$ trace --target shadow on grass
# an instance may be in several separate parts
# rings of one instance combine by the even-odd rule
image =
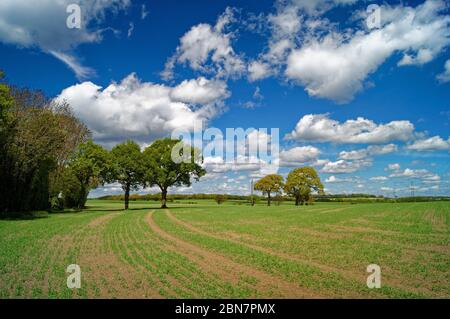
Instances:
[[[44,218],[48,218],[49,216],[49,212],[45,211],[34,211],[32,212],[4,212],[0,213],[0,220],[8,220],[12,221],[23,220],[31,220]]]

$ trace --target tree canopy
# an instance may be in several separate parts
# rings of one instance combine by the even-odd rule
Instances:
[[[313,167],[303,167],[292,170],[288,175],[284,187],[285,192],[295,198],[295,204],[297,205],[307,203],[311,196],[311,192],[315,191],[320,194],[324,193],[323,192],[323,186],[318,175],[316,171]]]
[[[125,193],[125,209],[128,209],[130,190],[137,190],[143,182],[144,172],[145,172],[143,162],[143,155],[138,144],[133,141],[129,140],[125,142],[117,145],[111,150],[111,180],[120,183]]]
[[[111,167],[109,153],[102,146],[95,144],[91,139],[78,147],[69,161],[66,173],[65,181],[70,184],[71,187],[64,187],[63,196],[66,197],[66,207],[70,201],[70,206],[78,208],[84,208],[90,190],[99,186],[110,180],[111,180]],[[74,193],[74,188],[78,190]]]
[[[204,160],[195,148],[186,145],[179,147],[181,140],[165,138],[154,142],[144,150],[144,161],[146,169],[144,178],[146,186],[158,186],[161,191],[162,203],[161,208],[166,208],[167,194],[168,188],[172,186],[191,186],[192,179],[198,181],[206,172],[199,164]],[[172,153],[174,149],[179,149],[181,157],[186,158],[186,154],[181,154],[187,150],[190,154],[190,160],[178,163],[173,160]]]
[[[271,204],[271,194],[276,193],[278,193],[282,191],[284,185],[283,182],[283,178],[281,175],[273,174],[269,174],[271,175],[267,175],[256,182],[254,186],[254,189],[262,192],[265,196],[266,193],[268,197],[268,206],[272,205]]]

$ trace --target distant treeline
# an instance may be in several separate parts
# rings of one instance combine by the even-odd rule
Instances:
[[[317,202],[338,202],[359,203],[382,202],[417,202],[440,201],[450,201],[450,196],[423,196],[411,197],[389,198],[382,196],[367,194],[329,194],[327,195],[315,195],[313,199]],[[171,194],[167,195],[167,201],[184,200],[216,200],[219,195],[226,200],[234,201],[238,200],[243,201],[250,201],[250,196],[227,194],[201,194]],[[129,200],[132,201],[160,201],[162,197],[160,193],[142,195],[138,194],[131,194]],[[118,200],[122,201],[125,199],[123,194],[121,195],[110,195],[99,197],[100,200]],[[294,201],[294,198],[287,196],[276,196],[273,201]],[[265,200],[264,196],[253,195],[256,200]]]
[[[212,194],[167,194],[167,201],[180,200],[215,200],[219,195],[224,196],[226,200],[248,200],[250,196],[234,195]],[[146,194],[142,195],[138,194],[131,194],[129,198],[130,201],[142,200],[147,201],[161,201],[161,193],[156,193],[154,194]],[[100,197],[97,199],[106,200],[119,200],[124,201],[124,195],[122,194],[120,195],[109,195]],[[255,195],[253,196],[259,199],[264,199],[264,197]]]

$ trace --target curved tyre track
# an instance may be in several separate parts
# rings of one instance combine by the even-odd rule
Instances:
[[[132,268],[127,264],[122,262],[111,250],[103,246],[103,237],[106,229],[106,225],[113,219],[121,215],[119,213],[111,213],[99,217],[90,222],[87,228],[85,228],[86,234],[81,241],[76,243],[80,250],[77,261],[82,269],[83,279],[88,288],[87,295],[90,298],[114,297],[123,298],[163,298],[156,289],[148,284],[143,274]],[[82,265],[88,265],[87,268]]]
[[[225,238],[211,233],[198,228],[189,223],[188,223],[177,218],[174,214],[169,211],[166,211],[167,216],[174,222],[183,227],[191,231],[200,235],[224,241],[228,241],[232,243],[246,247],[257,251],[303,264],[317,268],[323,272],[336,273],[349,280],[365,283],[366,279],[365,273],[361,272],[361,276],[349,271],[344,270],[312,261],[303,259],[292,255],[256,245],[245,242],[241,240],[235,239],[229,237]],[[405,285],[394,278],[390,278],[390,281],[389,285],[397,288],[411,290],[420,293],[430,293],[428,292],[409,285]]]
[[[166,211],[167,216],[174,222],[183,227],[195,233],[205,236],[224,241],[228,241],[233,243],[239,245],[264,253],[278,257],[286,259],[306,265],[318,268],[320,270],[326,272],[332,272],[337,273],[341,275],[346,278],[353,280],[357,280],[361,282],[365,282],[365,276],[357,276],[349,272],[347,272],[337,268],[325,265],[309,260],[305,260],[300,258],[286,253],[275,251],[271,249],[248,243],[235,239],[228,237],[226,238],[207,232],[179,219],[173,215],[170,211]]]
[[[176,237],[162,229],[157,225],[153,219],[153,212],[150,212],[147,216],[146,220],[151,229],[159,236],[168,240],[172,243],[174,251],[187,257],[195,262],[206,271],[218,274],[222,279],[236,283],[244,276],[253,278],[258,281],[252,285],[255,290],[261,295],[265,297],[286,298],[314,298],[323,297],[296,284],[288,282],[280,278],[256,269],[236,262],[228,258]]]

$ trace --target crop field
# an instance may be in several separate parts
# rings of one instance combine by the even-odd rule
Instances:
[[[356,204],[320,203],[310,206],[296,207],[290,203],[268,207],[261,204],[251,207],[243,203],[229,202],[219,205],[211,201],[181,202],[170,203],[168,210],[159,209],[156,202],[131,202],[129,211],[122,211],[123,203],[118,201],[90,200],[87,209],[81,212],[56,213],[30,220],[0,220],[0,298],[424,298],[450,298],[450,202]],[[69,289],[66,284],[67,276],[66,269],[72,263],[81,267],[81,289]],[[366,283],[369,263],[381,266],[381,288],[369,289]]]

